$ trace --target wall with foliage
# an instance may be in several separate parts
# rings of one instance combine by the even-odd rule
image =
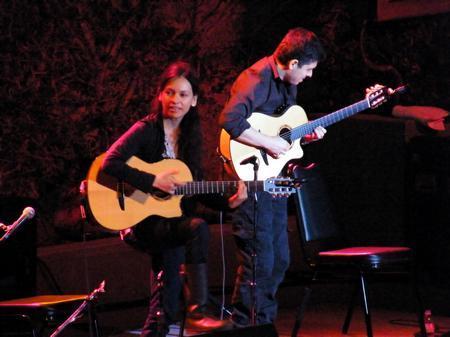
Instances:
[[[205,134],[206,151],[205,160],[209,179],[221,178],[223,172],[215,151],[218,137],[217,116],[226,99],[230,85],[239,72],[262,56],[270,54],[289,27],[303,26],[313,30],[323,39],[329,57],[318,69],[314,79],[306,82],[300,91],[299,99],[309,112],[327,112],[360,99],[364,88],[376,80],[382,80],[393,86],[405,81],[411,84],[412,92],[409,99],[418,104],[435,104],[449,109],[449,14],[383,23],[373,22],[373,1],[272,1],[168,0],[164,1],[120,0],[79,1],[61,0],[11,0],[0,2],[1,87],[0,112],[1,117],[0,146],[0,196],[16,196],[34,199],[39,212],[39,244],[59,242],[63,239],[54,229],[80,225],[77,210],[79,182],[84,178],[92,160],[103,151],[136,120],[144,116],[155,89],[155,81],[166,64],[175,59],[187,59],[197,67],[203,80],[200,107]]]

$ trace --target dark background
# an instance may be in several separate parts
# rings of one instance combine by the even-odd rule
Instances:
[[[260,58],[271,53],[289,28],[301,26],[315,31],[324,43],[328,57],[318,68],[314,77],[299,87],[299,102],[314,119],[314,113],[328,113],[362,99],[365,87],[378,82],[394,87],[405,82],[410,85],[410,92],[401,98],[403,104],[432,104],[449,110],[450,26],[448,13],[377,22],[375,1],[130,1],[71,1],[67,0],[19,1],[0,2],[1,87],[0,94],[0,194],[4,209],[14,202],[18,217],[24,205],[16,203],[19,197],[37,209],[37,246],[81,239],[78,188],[94,158],[101,153],[136,120],[146,115],[149,101],[153,96],[156,80],[167,63],[180,58],[190,61],[197,67],[202,79],[200,105],[206,147],[205,162],[208,179],[221,179],[224,173],[215,151],[218,141],[217,117],[227,97],[230,85],[241,71]],[[323,143],[311,145],[306,154],[308,159],[320,162],[336,203],[337,216],[355,243],[409,243],[419,248],[434,272],[449,269],[450,254],[447,242],[449,238],[448,138],[419,129],[419,139],[414,143],[405,140],[406,129],[403,121],[371,116],[349,120],[331,128]],[[389,115],[389,107],[376,110],[371,115]],[[101,236],[97,227],[93,227],[94,236]],[[447,273],[438,273],[444,280]]]

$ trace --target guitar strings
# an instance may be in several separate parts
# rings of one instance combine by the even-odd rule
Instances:
[[[279,135],[282,138],[287,141],[291,141],[313,132],[315,128],[319,125],[325,127],[341,120],[345,118],[353,115],[370,107],[370,103],[366,98],[349,106],[338,110],[330,114],[324,116],[318,119],[310,121],[304,124],[287,131]]]

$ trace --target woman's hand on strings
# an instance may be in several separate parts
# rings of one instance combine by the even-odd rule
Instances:
[[[170,194],[175,194],[177,187],[185,185],[184,184],[184,183],[178,180],[176,176],[179,172],[178,170],[174,169],[155,174],[155,178],[153,183],[153,187]]]

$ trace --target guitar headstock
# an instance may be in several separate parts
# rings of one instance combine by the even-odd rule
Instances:
[[[273,178],[269,178],[264,181],[264,191],[272,194],[272,196],[280,196],[285,197],[297,192],[295,190],[301,186],[301,181],[297,179],[282,177],[275,177]]]
[[[373,86],[370,86],[372,87],[366,89],[366,98],[368,102],[371,109],[372,109],[376,108],[382,104],[387,101],[393,90],[388,88],[388,87],[377,84]]]

